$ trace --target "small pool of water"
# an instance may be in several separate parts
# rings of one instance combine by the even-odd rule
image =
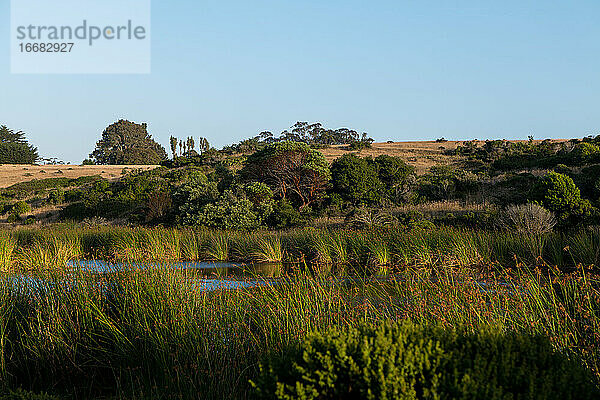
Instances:
[[[267,267],[260,264],[256,265],[249,265],[225,262],[153,262],[140,263],[126,262],[114,262],[102,260],[72,260],[66,263],[67,269],[74,272],[78,271],[95,274],[110,274],[129,269],[172,268],[178,270],[188,270],[195,273],[182,278],[193,288],[208,291],[224,289],[242,289],[274,284],[274,280],[268,279],[281,270],[266,263]],[[35,275],[24,275],[0,276],[3,281],[9,283],[16,290],[27,292],[31,290],[47,288],[57,283],[69,285],[74,283],[72,274],[67,273],[64,280],[58,277],[58,282],[53,279],[49,280]],[[255,278],[263,275],[265,279]],[[278,271],[272,272],[273,267]]]
[[[176,269],[207,270],[222,270],[239,269],[243,266],[240,264],[225,262],[196,262],[192,261],[168,263],[164,262],[136,263],[110,262],[102,260],[72,260],[67,262],[67,268],[81,271],[99,273],[104,273],[117,272],[126,269],[141,269],[154,268],[166,266]]]

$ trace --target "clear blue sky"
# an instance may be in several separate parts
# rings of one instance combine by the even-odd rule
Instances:
[[[166,0],[152,2],[152,73],[148,75],[10,75],[9,48],[9,0],[0,0],[0,37],[4,37],[0,51],[0,123],[25,132],[43,156],[56,156],[67,161],[80,162],[93,148],[104,127],[120,118],[149,123],[149,132],[167,148],[169,136],[205,136],[217,147],[254,135],[263,130],[278,132],[298,121],[320,121],[330,128],[348,127],[367,132],[377,140],[398,140],[514,138],[579,137],[600,132],[600,1],[482,1],[318,0],[286,1]]]

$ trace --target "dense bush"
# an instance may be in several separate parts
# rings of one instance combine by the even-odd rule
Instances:
[[[18,215],[21,215],[30,211],[31,210],[31,206],[27,203],[24,201],[19,201],[14,204],[13,205],[11,209],[11,213]]]
[[[571,177],[552,171],[539,180],[533,189],[531,196],[533,200],[537,200],[547,209],[557,214],[558,219],[564,226],[568,223],[571,225],[584,219],[590,216],[593,211],[589,201],[582,199],[578,188]]]
[[[334,161],[331,168],[333,188],[333,192],[341,196],[342,199],[356,205],[363,204],[371,204],[380,202],[382,198],[381,195],[384,188],[378,176],[376,165],[371,160],[359,157],[353,154],[348,154]]]
[[[47,200],[49,204],[53,204],[55,205],[62,204],[65,200],[65,193],[64,189],[60,188],[56,188],[56,189],[51,190],[48,196]]]
[[[571,159],[571,163],[575,165],[580,165],[592,162],[597,162],[600,157],[600,147],[595,144],[584,142],[578,143],[570,153]]]
[[[477,191],[479,187],[478,177],[474,174],[466,171],[457,170],[447,165],[436,165],[431,167],[428,173],[420,177],[419,182],[418,191],[420,196],[428,200],[445,200],[457,198],[463,198]]]
[[[376,326],[368,325],[343,330],[333,327],[322,333],[311,333],[304,341],[299,349],[292,349],[268,359],[261,367],[261,376],[253,383],[257,399],[366,399],[379,400],[390,399],[585,399],[600,395],[589,373],[579,363],[553,351],[551,344],[546,338],[521,334],[503,334],[491,331],[474,334],[464,332],[422,327],[405,322],[384,324]]]
[[[84,176],[72,179],[62,177],[58,178],[34,179],[30,181],[21,182],[0,190],[3,196],[14,198],[24,198],[33,195],[46,193],[47,190],[51,189],[82,186],[94,183],[103,179],[98,175],[91,176]]]
[[[272,192],[265,184],[255,182],[242,186],[232,186],[221,193],[218,188],[218,183],[210,180],[200,172],[195,172],[177,190],[174,195],[176,203],[179,222],[185,225],[232,229],[247,229],[259,227],[269,216],[273,209]]]
[[[286,200],[282,199],[273,204],[273,210],[266,220],[267,225],[276,228],[287,228],[299,225],[303,220],[301,213],[297,210]]]

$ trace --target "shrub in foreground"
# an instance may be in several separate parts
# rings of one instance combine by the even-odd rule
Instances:
[[[533,200],[539,201],[545,208],[557,214],[558,220],[566,226],[573,225],[590,215],[592,210],[591,204],[588,201],[581,198],[580,190],[575,184],[571,177],[551,171],[541,178],[534,187],[532,193]]]
[[[284,399],[509,399],[573,399],[594,398],[599,394],[589,374],[579,363],[553,351],[548,339],[537,336],[483,332],[477,334],[419,326],[406,322],[382,324],[378,326],[368,325],[343,330],[333,327],[322,333],[312,333],[305,339],[300,348],[287,351],[281,356],[269,358],[261,368],[261,373],[256,382],[252,382],[257,398]]]
[[[500,224],[507,229],[526,234],[528,233],[539,234],[551,232],[556,223],[556,219],[553,213],[547,210],[538,204],[534,203],[529,203],[521,205],[512,205],[507,208],[500,220]]]

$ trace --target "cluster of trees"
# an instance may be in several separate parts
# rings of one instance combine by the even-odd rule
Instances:
[[[144,164],[149,165],[165,163],[168,158],[164,147],[154,140],[147,130],[147,123],[140,124],[122,119],[106,127],[88,159],[84,160],[83,164],[118,165]],[[373,141],[365,132],[361,135],[356,131],[348,128],[330,129],[324,127],[319,123],[298,122],[288,130],[285,130],[277,137],[266,130],[255,137],[213,152],[225,156],[235,153],[251,153],[264,148],[270,144],[287,142],[302,143],[314,147],[342,144],[348,144],[351,149],[361,149],[370,146]],[[5,126],[0,126],[0,163],[14,163],[31,164],[39,160],[36,148],[26,142],[23,132],[10,130]],[[202,163],[201,155],[206,155],[212,150],[207,138],[199,137],[197,151],[195,139],[190,136],[183,141],[171,135],[169,143],[173,161],[181,157]],[[184,160],[179,160],[174,164],[179,165],[190,163]],[[212,154],[213,158],[221,158],[216,154]]]
[[[196,151],[195,146],[196,144],[194,139],[192,136],[188,137],[185,141],[177,138],[171,135],[170,140],[170,147],[172,154],[172,158],[174,159],[178,157],[193,157],[199,154],[203,154],[211,148],[209,143],[207,139],[203,137],[199,137],[198,148],[198,152]],[[179,145],[179,152],[177,151]]]
[[[117,182],[99,181],[86,188],[67,191],[64,197],[75,203],[65,209],[64,217],[88,217],[96,215],[114,218],[134,218],[140,222],[156,222],[226,228],[250,228],[262,225],[282,227],[298,224],[322,213],[329,207],[354,207],[386,201],[400,201],[405,186],[414,180],[414,171],[399,158],[388,156],[364,159],[350,154],[329,165],[322,153],[303,142],[282,141],[270,144],[247,157],[240,168],[232,168],[224,162],[214,167],[193,165],[182,168],[162,168],[125,177]]]
[[[389,220],[381,217],[382,211],[392,210],[394,206],[430,201],[455,199],[486,191],[499,195],[503,190],[501,184],[471,173],[440,165],[432,167],[428,173],[417,177],[414,169],[398,157],[383,155],[373,158],[347,154],[329,164],[321,152],[303,142],[283,141],[271,143],[247,156],[240,166],[232,167],[225,162],[214,165],[190,165],[174,168],[161,168],[126,177],[115,183],[105,181],[97,182],[85,190],[67,191],[64,198],[79,204],[67,207],[65,217],[87,217],[97,215],[112,218],[129,218],[138,222],[176,224],[233,229],[251,229],[259,226],[286,227],[310,222],[314,218],[326,214],[348,215],[368,221]],[[597,221],[598,211],[594,206],[598,203],[583,196],[575,180],[567,173],[552,171],[540,178],[528,174],[515,176],[501,182],[510,186],[516,194],[509,194],[504,205],[534,202],[553,213],[561,229]],[[449,217],[436,222],[476,226],[493,224],[493,215],[467,215],[461,221]],[[403,221],[408,225],[428,226],[419,215],[394,216],[399,223]],[[583,186],[585,196],[596,193],[600,199],[600,184]],[[371,215],[364,208],[379,211]]]
[[[330,129],[323,127],[321,123],[298,122],[288,130],[284,130],[277,137],[271,131],[265,131],[252,138],[244,140],[237,144],[224,147],[222,151],[227,154],[244,153],[250,153],[261,149],[270,144],[281,142],[299,142],[304,143],[314,148],[325,146],[347,144],[353,149],[357,150],[371,146],[373,139],[368,137],[368,134],[364,132],[360,134],[355,130],[347,128]]]
[[[37,148],[27,142],[25,135],[22,131],[15,131],[2,124],[0,127],[0,164],[34,164],[39,158]]]
[[[600,136],[591,136],[581,139],[572,139],[568,141],[553,141],[548,139],[541,141],[535,141],[531,135],[528,141],[520,142],[510,142],[506,140],[488,140],[481,142],[476,140],[468,141],[452,150],[448,150],[447,154],[464,156],[470,159],[482,162],[484,166],[489,166],[492,171],[506,171],[535,168],[552,168],[560,164],[579,166],[600,162]]]

